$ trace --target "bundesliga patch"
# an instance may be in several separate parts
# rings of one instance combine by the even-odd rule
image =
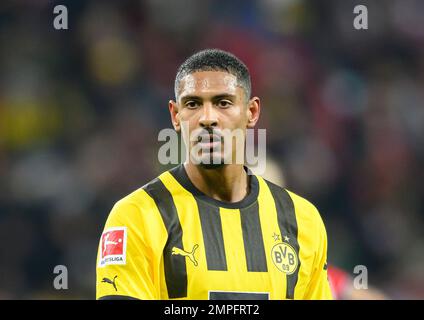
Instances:
[[[99,267],[103,267],[107,265],[126,265],[126,251],[127,231],[126,227],[114,227],[105,230],[101,237],[100,256],[99,263]]]

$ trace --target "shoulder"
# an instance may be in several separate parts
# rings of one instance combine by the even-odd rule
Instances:
[[[319,211],[315,205],[305,198],[289,190],[285,189],[286,191],[289,195],[293,202],[296,212],[297,215],[302,219],[309,220],[315,223],[321,224],[322,222],[323,224],[322,219]]]
[[[159,179],[163,174],[160,176],[155,178],[144,185],[118,200],[113,206],[109,215],[109,220],[120,221],[120,222],[135,221],[141,219],[146,215],[149,215],[151,219],[153,212],[157,210],[157,206],[154,199],[152,197],[152,193],[160,191],[163,185]]]
[[[284,199],[288,206],[292,207],[295,213],[297,225],[300,233],[304,233],[314,238],[322,236],[322,234],[326,235],[325,231],[325,227],[321,216],[319,211],[315,205],[305,198],[287,189],[277,185],[264,179],[274,196],[280,197]]]
[[[300,215],[300,218],[305,219],[309,219],[317,221],[321,219],[318,209],[309,201],[305,198],[287,189],[265,179],[260,177],[266,184],[272,193],[275,200],[282,199],[283,201],[288,202],[293,206],[296,211],[296,215]]]
[[[305,225],[309,226],[311,231],[313,230],[317,233],[320,234],[325,231],[325,228],[323,220],[319,211],[315,205],[305,198],[291,191],[287,190],[294,204],[296,213],[298,219],[305,223]]]
[[[128,235],[128,250],[132,252],[137,252],[143,248],[145,250],[161,252],[166,241],[167,237],[166,227],[155,200],[145,191],[145,186],[149,185],[152,188],[156,188],[156,178],[144,186],[137,189],[117,201],[112,208],[109,214],[104,228],[104,232],[118,228],[125,228]]]
[[[299,235],[299,241],[303,243],[310,248],[313,249],[310,253],[316,253],[326,249],[327,243],[327,234],[324,222],[319,211],[316,206],[306,199],[305,198],[287,190],[288,193],[293,201],[295,209]]]

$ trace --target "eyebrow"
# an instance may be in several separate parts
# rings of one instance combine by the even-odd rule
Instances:
[[[237,97],[236,95],[227,93],[225,93],[221,94],[215,95],[211,97],[211,100],[216,100],[228,98],[229,99],[234,99],[234,101]],[[186,95],[188,96],[183,96],[180,98],[182,102],[192,100],[198,101],[199,100],[203,100],[203,98],[199,96],[193,95]]]

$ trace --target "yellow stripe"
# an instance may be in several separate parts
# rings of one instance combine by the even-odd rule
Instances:
[[[277,279],[277,281],[273,281],[269,283],[271,295],[269,299],[286,299],[286,287],[287,283],[285,274],[278,270],[272,259],[271,252],[273,246],[282,240],[278,225],[277,212],[273,197],[265,181],[260,177],[258,177],[260,191],[258,196],[259,212],[261,227],[262,231],[269,276],[270,279]],[[279,236],[279,240],[274,240],[273,236],[275,232]]]
[[[196,299],[207,299],[207,292],[198,291],[202,288],[191,286],[190,285],[193,281],[200,281],[195,278],[202,277],[207,280],[207,265],[203,237],[198,209],[196,201],[192,194],[182,187],[168,171],[159,177],[170,192],[173,198],[183,232],[182,240],[184,248],[179,248],[188,252],[192,251],[194,247],[197,243],[198,247],[194,252],[194,257],[198,264],[197,266],[187,257],[187,263],[188,293],[191,296],[199,297]]]
[[[295,299],[304,299],[308,286],[313,283],[309,283],[314,268],[316,255],[315,248],[317,248],[317,239],[319,239],[318,228],[316,217],[314,217],[314,212],[316,209],[309,201],[289,191],[288,192],[293,201],[298,227],[298,242],[300,247],[299,254],[299,259],[301,263],[298,275],[298,280],[295,291]]]
[[[241,221],[240,216],[240,212],[238,209],[234,209],[220,208],[220,212],[222,227],[225,251],[226,252],[227,268],[229,272],[242,273],[247,272],[247,267],[243,239]]]
[[[139,189],[134,195],[134,202],[138,203],[143,205],[144,210],[143,214],[147,213],[152,216],[145,218],[142,225],[146,227],[146,232],[149,233],[151,239],[158,239],[158,241],[149,241],[152,247],[151,250],[154,261],[151,266],[158,266],[153,271],[153,277],[157,296],[153,299],[168,299],[168,296],[164,274],[164,264],[162,256],[163,248],[166,240],[168,236],[166,228],[162,219],[158,208],[155,202],[147,193],[144,189]],[[134,221],[130,221],[129,223],[134,223]]]

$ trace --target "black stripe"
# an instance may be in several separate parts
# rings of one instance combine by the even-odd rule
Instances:
[[[161,215],[168,234],[168,238],[163,251],[165,277],[169,298],[181,298],[187,296],[187,277],[186,260],[184,256],[178,255],[172,255],[172,248],[176,247],[184,250],[182,239],[182,230],[175,205],[171,194],[160,179],[156,179],[142,188],[153,198],[153,199]]]
[[[248,271],[253,272],[268,272],[267,268],[265,252],[262,233],[259,215],[259,209],[258,202],[256,202],[248,208],[240,209],[240,212],[243,236],[245,255],[246,255],[247,267]]]
[[[289,243],[294,249],[297,255],[299,263],[296,270],[293,274],[287,275],[287,282],[286,299],[294,299],[294,293],[297,282],[301,261],[300,263],[298,236],[298,228],[293,201],[286,190],[266,180],[266,182],[273,196],[277,211],[278,223],[282,238],[286,235],[289,237]]]
[[[201,224],[205,249],[208,270],[223,271],[227,271],[227,266],[222,227],[219,208],[208,204],[196,198]]]
[[[106,296],[101,297],[97,300],[140,300],[138,299],[130,296],[120,295],[108,295]]]

